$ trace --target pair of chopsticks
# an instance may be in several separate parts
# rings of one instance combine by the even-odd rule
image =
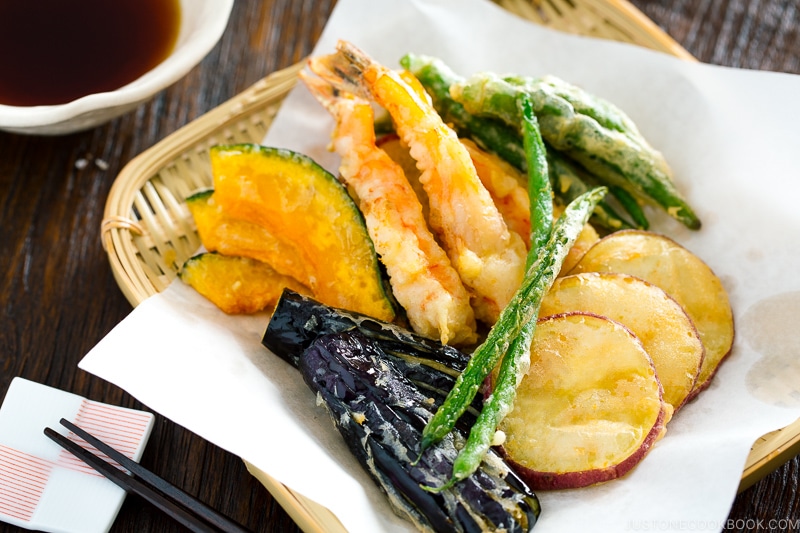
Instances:
[[[45,435],[129,493],[137,495],[154,505],[192,531],[214,533],[221,531],[233,533],[250,533],[245,528],[147,470],[126,456],[69,421],[62,418],[60,424],[120,465],[133,475],[128,475],[120,469],[49,427],[44,429]]]

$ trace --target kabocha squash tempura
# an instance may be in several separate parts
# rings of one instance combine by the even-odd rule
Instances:
[[[351,44],[340,40],[333,54],[311,58],[301,80],[334,119],[330,148],[340,156],[339,182],[327,172],[304,174],[288,162],[313,164],[303,156],[258,146],[215,147],[215,181],[223,190],[192,197],[202,240],[210,250],[239,250],[301,280],[278,277],[322,303],[285,290],[263,339],[265,346],[303,371],[306,382],[322,398],[343,438],[398,511],[422,530],[529,530],[539,516],[538,502],[531,490],[577,488],[622,477],[639,463],[663,435],[674,413],[704,390],[733,346],[733,314],[721,281],[698,257],[668,238],[646,230],[648,204],[662,209],[691,229],[700,229],[700,221],[675,185],[663,156],[648,144],[631,120],[617,107],[559,79],[481,74],[462,79],[437,58],[408,54],[400,60],[401,72],[382,65]],[[183,278],[220,292],[219,296],[241,295],[209,280],[224,262],[209,254],[188,263]],[[376,139],[375,108],[389,112],[394,135]],[[310,212],[298,198],[312,199],[321,186],[338,208],[317,201]],[[291,254],[258,249],[262,231]],[[302,209],[304,229],[286,229],[299,214],[275,206],[288,204]],[[344,210],[349,214],[346,233],[329,232]],[[352,257],[346,235],[356,236],[359,259]],[[256,154],[269,154],[274,165],[253,164]],[[212,220],[227,220],[224,232],[208,227]],[[230,236],[235,227],[252,233],[243,239]],[[336,276],[324,269],[334,253]],[[486,502],[503,508],[498,515],[487,512]],[[396,317],[391,303],[395,300],[405,311]],[[381,261],[387,281],[375,266]],[[392,293],[381,293],[386,280]]]
[[[364,224],[363,216],[343,186],[336,178],[305,155],[282,149],[245,144],[212,147],[210,151],[211,166],[214,179],[214,198],[227,221],[244,221],[239,227],[260,227],[295,251],[307,276],[303,281],[316,296],[326,303],[356,310],[387,320],[395,318],[395,309],[383,283],[377,256]],[[254,252],[254,259],[263,260],[267,254]],[[273,247],[272,241],[262,240],[261,247]]]

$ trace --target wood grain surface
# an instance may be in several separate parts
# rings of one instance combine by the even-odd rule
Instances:
[[[180,81],[134,111],[96,129],[61,137],[22,136],[0,132],[0,398],[4,397],[11,379],[19,376],[101,401],[133,408],[148,409],[116,387],[76,368],[80,358],[132,310],[113,278],[98,235],[105,201],[115,176],[131,158],[271,72],[292,65],[311,52],[336,1],[330,0],[237,0],[224,37],[201,64]],[[634,4],[699,60],[720,65],[800,74],[800,4],[795,0],[633,0]],[[141,463],[257,532],[291,532],[299,529],[237,458],[158,415],[155,428]],[[730,531],[770,531],[770,520],[787,520],[796,525],[800,519],[799,478],[797,457],[735,498],[730,515]],[[174,522],[135,497],[128,497],[111,531],[118,533],[183,531]],[[0,533],[23,531],[0,523]]]

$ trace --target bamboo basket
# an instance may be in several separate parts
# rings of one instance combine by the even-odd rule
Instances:
[[[176,276],[179,266],[200,247],[200,241],[184,199],[193,192],[213,185],[207,149],[215,144],[249,142],[260,142],[264,137],[283,99],[294,86],[302,64],[297,64],[263,78],[244,91],[180,129],[129,162],[118,175],[109,193],[101,226],[102,242],[118,285],[131,304],[136,306],[148,297],[164,290]],[[624,0],[493,0],[499,5],[518,16],[556,30],[639,45],[692,61],[693,57],[642,13]],[[745,465],[739,488],[741,492],[800,452],[800,419],[789,426],[761,437],[753,446]],[[338,533],[346,531],[336,517],[327,509],[280,484],[265,472],[247,464],[248,469],[269,491],[301,528],[308,533]]]

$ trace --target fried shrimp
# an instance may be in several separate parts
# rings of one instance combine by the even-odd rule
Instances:
[[[426,223],[420,202],[399,165],[376,145],[373,110],[369,102],[361,98],[336,95],[331,84],[303,73],[301,78],[311,92],[335,118],[336,125],[332,138],[333,149],[341,156],[340,173],[347,185],[353,189],[375,247],[388,273],[395,298],[405,309],[412,328],[419,334],[451,344],[470,344],[476,341],[476,326],[474,314],[467,291],[443,249],[437,244]]]
[[[492,197],[498,209],[510,230],[515,231],[525,242],[529,241],[531,223],[530,216],[530,201],[527,190],[522,184],[526,178],[514,167],[494,154],[480,149],[471,139],[463,138],[462,142],[469,152],[479,178]]]
[[[530,202],[527,189],[523,184],[527,178],[511,165],[495,154],[482,150],[473,140],[466,138],[461,138],[462,144],[466,147],[475,168],[477,176],[490,195],[509,229],[518,234],[529,247],[530,223]],[[400,78],[423,99],[429,101],[430,97],[421,83],[410,71],[403,70],[399,72]]]
[[[520,284],[524,274],[527,249],[521,237],[508,229],[489,193],[479,180],[469,154],[453,130],[446,125],[427,99],[405,81],[398,73],[379,64],[349,42],[339,41],[336,53],[309,60],[311,70],[340,89],[371,100],[389,112],[399,135],[407,145],[421,172],[420,180],[428,197],[430,207],[429,224],[438,237],[460,277],[471,294],[476,317],[489,324],[493,324]]]

